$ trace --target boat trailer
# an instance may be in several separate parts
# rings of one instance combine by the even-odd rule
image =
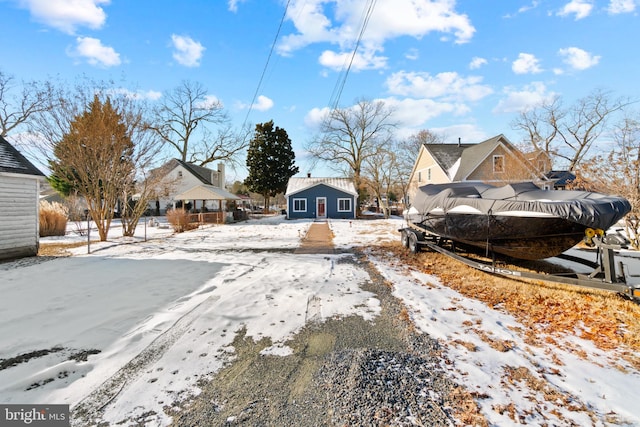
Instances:
[[[584,265],[593,269],[592,273],[584,274],[575,272],[569,273],[556,274],[522,271],[496,266],[495,253],[491,263],[477,261],[455,253],[455,242],[427,232],[417,227],[410,226],[400,229],[402,245],[415,254],[425,247],[461,262],[473,268],[489,273],[508,277],[538,280],[553,283],[572,285],[615,292],[635,302],[640,304],[640,286],[627,284],[627,275],[621,261],[616,270],[615,257],[615,251],[623,248],[620,244],[603,243],[603,235],[588,236],[596,250],[597,262],[566,254],[561,254],[555,257]],[[451,245],[452,251],[442,247],[447,243]],[[630,274],[629,277],[637,277]]]

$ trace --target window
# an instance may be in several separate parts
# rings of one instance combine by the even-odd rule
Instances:
[[[493,158],[493,172],[495,173],[499,173],[504,172],[505,165],[504,164],[504,156],[502,155],[494,155]]]
[[[351,212],[351,199],[347,198],[343,198],[345,199],[338,199],[338,212]]]
[[[300,199],[293,199],[293,211],[296,212],[306,212],[307,210],[307,200],[302,198],[298,198]]]

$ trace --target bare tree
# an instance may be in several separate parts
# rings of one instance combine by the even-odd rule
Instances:
[[[396,155],[392,147],[389,149],[381,149],[366,159],[364,163],[365,181],[372,194],[377,198],[379,206],[382,210],[385,219],[389,217],[389,196],[395,181],[394,172],[397,170],[396,165]]]
[[[306,147],[310,154],[317,159],[323,161],[353,177],[358,193],[362,191],[362,169],[366,160],[377,153],[391,141],[391,131],[396,125],[391,120],[392,110],[381,101],[360,100],[357,104],[349,108],[331,110],[323,122],[320,134]]]
[[[576,187],[609,194],[615,194],[626,198],[631,204],[632,210],[625,218],[626,232],[632,244],[636,249],[640,249],[640,117],[633,118],[627,117],[616,125],[613,133],[615,145],[607,155],[597,155],[582,164],[577,174],[577,179],[572,185]],[[606,173],[603,173],[603,165],[606,165]]]
[[[632,102],[625,98],[611,99],[611,93],[601,90],[596,90],[567,108],[563,108],[561,98],[557,97],[550,101],[546,101],[531,110],[525,111],[512,123],[513,128],[522,131],[525,135],[525,142],[530,144],[536,149],[545,151],[552,157],[558,157],[567,162],[569,171],[575,170],[586,157],[595,142],[607,129],[608,121],[613,114],[622,110]]]
[[[45,111],[51,107],[51,96],[52,87],[47,83],[42,83],[35,81],[22,82],[20,85],[13,76],[6,74],[0,70],[0,136],[5,137],[13,130],[19,126],[27,123],[32,116]]]
[[[393,151],[395,154],[395,160],[393,164],[395,181],[402,193],[402,201],[406,204],[410,176],[415,163],[417,159],[422,145],[429,144],[439,144],[445,142],[443,137],[427,129],[423,129],[404,140],[400,140],[394,143]]]
[[[181,160],[196,163],[202,166],[217,160],[226,160],[237,162],[235,157],[247,147],[251,132],[249,127],[239,131],[234,131],[220,101],[208,95],[207,91],[201,83],[189,81],[183,81],[179,86],[165,93],[159,104],[155,109],[153,123],[150,127],[165,143],[174,148],[179,154]],[[211,131],[211,126],[217,127],[215,132]]]

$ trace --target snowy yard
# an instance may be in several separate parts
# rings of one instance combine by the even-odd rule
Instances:
[[[284,357],[292,352],[286,342],[310,321],[354,315],[374,321],[380,307],[375,295],[361,290],[359,284],[367,280],[367,272],[351,263],[336,262],[351,254],[319,255],[293,254],[311,223],[307,220],[287,221],[280,216],[234,224],[207,227],[176,235],[168,227],[148,227],[146,242],[142,225],[135,238],[122,238],[114,226],[108,242],[92,243],[90,255],[85,245],[72,250],[75,256],[27,265],[0,264],[0,403],[88,404],[106,408],[102,419],[112,425],[154,411],[150,424],[167,425],[172,419],[162,410],[199,393],[197,380],[210,377],[235,356],[232,341],[241,329],[256,340],[267,337],[274,343],[265,352]],[[404,302],[417,328],[445,344],[447,364],[443,364],[455,380],[477,395],[482,412],[491,425],[511,425],[510,409],[527,425],[555,425],[571,422],[577,425],[640,425],[637,397],[640,386],[640,373],[617,356],[626,349],[600,350],[589,341],[567,334],[574,352],[553,347],[536,348],[525,342],[520,324],[509,314],[465,297],[440,283],[439,279],[369,255],[377,270],[394,285],[394,294]],[[330,224],[337,249],[399,241],[400,219],[360,221],[332,220]],[[546,386],[537,390],[533,381],[507,381],[507,373],[524,367]],[[510,351],[498,351],[487,344],[486,336],[514,343]],[[45,238],[42,243],[87,239],[73,234],[62,239]],[[473,343],[474,347],[455,345],[455,342]],[[550,399],[551,390],[563,399]],[[321,310],[309,303],[320,300]]]

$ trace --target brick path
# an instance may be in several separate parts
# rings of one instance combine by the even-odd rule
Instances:
[[[300,247],[295,250],[294,253],[299,254],[330,254],[334,253],[334,247],[332,242],[333,234],[327,222],[323,221],[324,222],[316,222],[312,223],[301,243]]]

